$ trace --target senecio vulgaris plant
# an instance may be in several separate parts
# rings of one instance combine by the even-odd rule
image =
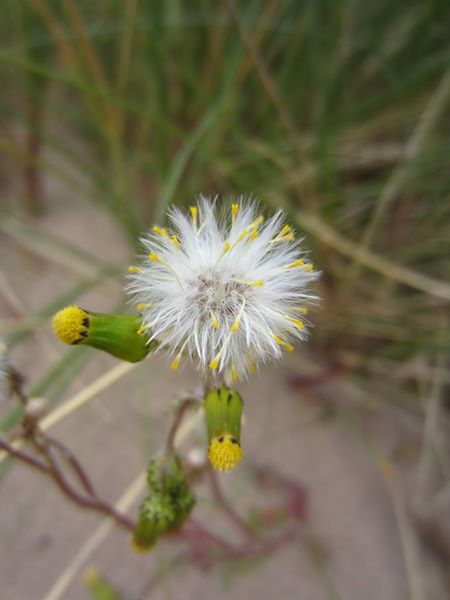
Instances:
[[[187,211],[174,207],[169,209],[167,227],[155,225],[140,241],[143,251],[136,266],[129,267],[127,291],[135,314],[110,314],[93,312],[77,306],[67,306],[53,317],[53,329],[59,339],[68,344],[88,345],[107,352],[124,361],[139,362],[154,352],[166,352],[170,357],[170,367],[176,371],[184,360],[193,363],[201,375],[204,391],[195,401],[201,403],[206,419],[209,462],[216,471],[227,471],[237,466],[244,454],[241,445],[241,422],[244,402],[234,385],[250,375],[261,365],[282,357],[284,353],[293,351],[295,343],[306,339],[308,331],[308,307],[318,301],[310,287],[318,275],[281,209],[268,219],[259,214],[256,201],[243,199],[225,206],[201,196],[197,204]],[[134,546],[142,550],[150,549],[160,535],[180,529],[196,503],[182,461],[175,451],[172,438],[165,452],[152,459],[148,468],[149,494],[142,503],[133,536]]]

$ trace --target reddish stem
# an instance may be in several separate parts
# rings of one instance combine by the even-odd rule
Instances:
[[[242,533],[247,537],[254,537],[254,532],[251,528],[240,516],[234,509],[224,494],[219,482],[216,472],[210,467],[208,471],[211,485],[211,489],[216,501],[222,508],[229,518]]]
[[[51,475],[64,494],[78,505],[82,507],[94,510],[109,516],[128,530],[132,532],[134,531],[136,524],[134,520],[116,510],[114,506],[102,500],[95,496],[86,496],[75,490],[67,480],[59,466],[55,457],[53,448],[49,447],[45,451],[51,466]]]
[[[17,449],[6,440],[2,437],[0,437],[0,447],[5,451],[11,456],[45,473],[50,473],[51,470],[48,464],[46,464],[28,453],[24,451]]]
[[[91,496],[97,496],[95,489],[89,477],[79,461],[69,448],[66,447],[63,443],[56,439],[45,434],[45,438],[50,445],[58,449],[63,455],[72,468],[83,487]]]

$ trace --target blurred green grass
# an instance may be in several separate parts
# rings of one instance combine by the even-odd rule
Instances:
[[[402,397],[397,390],[414,391],[414,376],[399,378],[396,367],[420,360],[428,369],[438,354],[449,350],[448,305],[450,204],[448,99],[450,92],[448,30],[450,7],[445,0],[422,2],[380,0],[375,3],[354,0],[217,2],[174,0],[166,2],[110,1],[5,0],[0,29],[0,125],[0,172],[24,182],[1,195],[3,218],[31,216],[52,207],[46,196],[46,178],[54,178],[81,200],[93,202],[111,213],[126,233],[133,254],[138,235],[154,221],[162,221],[168,203],[190,204],[198,193],[224,196],[254,194],[270,207],[281,206],[307,235],[314,259],[323,274],[320,286],[323,303],[309,350],[323,362],[348,366],[363,386],[376,387],[380,371],[390,378],[392,402]],[[397,267],[408,269],[407,278],[398,276]],[[10,332],[11,339],[19,340],[21,329]]]
[[[58,202],[90,202],[108,212],[122,228],[132,256],[136,249],[138,235],[154,222],[161,222],[169,203],[189,205],[199,193],[227,197],[252,194],[260,198],[264,208],[284,207],[311,249],[314,262],[323,273],[318,292],[324,301],[312,318],[315,326],[310,342],[304,347],[309,365],[316,363],[323,374],[338,369],[361,391],[356,409],[370,413],[386,402],[423,418],[423,457],[427,451],[444,474],[449,462],[434,440],[435,417],[443,415],[434,399],[450,380],[446,357],[450,348],[448,305],[450,272],[450,193],[449,148],[450,45],[448,35],[450,6],[447,0],[340,0],[260,0],[209,2],[205,0],[3,0],[0,26],[0,233],[37,250],[40,257],[64,256],[78,269],[69,288],[28,318],[6,330],[9,346],[23,344],[57,309],[110,278],[119,278],[123,265],[112,265],[109,256],[91,256],[86,249],[67,242],[63,229],[57,238],[41,227],[39,215],[56,209]],[[56,402],[89,363],[92,355],[70,348],[30,385],[31,391]],[[376,440],[367,439],[358,419],[342,410],[341,405],[322,407],[324,416],[336,419],[377,462]],[[0,429],[12,430],[22,411],[15,406],[2,418]],[[267,406],[267,425],[260,435],[265,444],[275,442],[269,430],[275,406]],[[48,182],[54,182],[68,194],[59,201]],[[150,429],[150,420],[143,408],[143,429]],[[296,425],[288,435],[299,434]]]

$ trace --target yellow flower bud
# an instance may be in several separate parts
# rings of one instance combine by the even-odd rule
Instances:
[[[240,461],[244,454],[240,446],[241,421],[243,404],[241,396],[233,389],[221,386],[210,391],[206,397],[204,403],[208,429],[208,438],[209,442],[208,457],[214,469],[224,471],[234,468]]]
[[[223,434],[223,435],[213,437],[209,445],[208,457],[213,468],[220,471],[227,471],[235,467],[241,460],[244,454],[236,438],[228,434]]]
[[[89,314],[84,310],[77,306],[73,305],[65,308],[56,313],[53,318],[53,329],[55,334],[63,343],[72,345],[80,343],[88,336],[89,318]]]
[[[87,345],[106,352],[120,359],[131,362],[137,362],[145,358],[148,353],[156,348],[157,344],[154,340],[150,342],[147,335],[141,335],[142,329],[141,318],[137,315],[95,313],[87,311],[77,306],[73,305],[60,310],[53,318],[53,329],[55,334],[62,342],[72,345],[80,344]]]

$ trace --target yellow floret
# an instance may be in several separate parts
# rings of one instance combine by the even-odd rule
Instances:
[[[71,305],[61,310],[53,316],[53,330],[56,336],[63,342],[67,344],[77,344],[87,337],[89,324],[89,314],[79,307],[75,305]]]
[[[235,203],[233,203],[231,207],[232,221],[233,225],[235,220],[237,214],[239,210],[239,204]]]
[[[86,569],[83,576],[84,581],[86,585],[90,586],[94,585],[100,581],[101,579],[101,573],[96,567],[92,566]]]
[[[177,370],[179,366],[181,358],[181,354],[179,353],[172,362],[171,365],[170,364],[172,370]]]
[[[219,471],[227,471],[235,467],[241,460],[244,454],[237,440],[229,434],[224,434],[213,438],[212,439],[209,446],[208,457],[213,468]]]
[[[217,356],[210,362],[209,367],[213,370],[217,369],[217,368],[219,364],[219,359],[221,358],[217,358]]]
[[[130,538],[130,545],[131,549],[137,553],[142,554],[148,553],[152,549],[156,542],[148,542],[140,539],[134,535]]]

